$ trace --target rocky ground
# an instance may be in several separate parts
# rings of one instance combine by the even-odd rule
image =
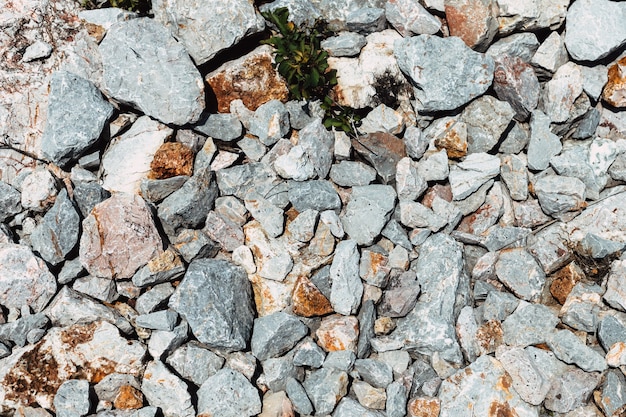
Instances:
[[[345,417],[620,416],[626,410],[626,190],[626,2],[602,0],[330,0],[281,0],[260,6],[265,10],[287,5],[294,23],[304,28],[323,17],[338,34],[322,42],[340,82],[333,93],[340,104],[362,110],[364,118],[355,137],[323,128],[318,103],[289,101],[286,83],[272,68],[272,47],[258,45],[267,24],[248,0],[155,0],[149,18],[118,9],[84,10],[71,0],[12,0],[0,8],[0,410],[3,415],[219,417],[307,415]]]

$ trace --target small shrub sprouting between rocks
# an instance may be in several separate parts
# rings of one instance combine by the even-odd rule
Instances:
[[[325,113],[324,126],[328,128],[334,127],[352,135],[356,135],[356,127],[360,119],[353,109],[339,105],[331,98],[331,90],[337,83],[336,70],[329,70],[328,60],[328,53],[320,47],[321,40],[329,34],[324,22],[318,20],[312,28],[303,30],[297,27],[293,22],[289,21],[289,12],[287,8],[284,7],[262,13],[263,17],[274,25],[279,32],[261,43],[270,44],[275,48],[275,68],[286,80],[291,97],[298,100],[320,100],[322,109]]]
[[[82,0],[81,3],[82,6],[88,9],[96,9],[101,8],[114,7],[123,9],[143,14],[151,10],[151,0]]]

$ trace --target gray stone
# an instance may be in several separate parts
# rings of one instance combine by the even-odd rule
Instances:
[[[501,252],[495,266],[496,272],[498,279],[508,287],[517,297],[527,301],[535,302],[539,300],[545,283],[545,274],[534,258],[523,248],[512,248]]]
[[[523,347],[546,342],[549,332],[552,331],[559,321],[558,317],[547,307],[541,304],[531,304],[524,301],[521,301],[515,311],[502,323],[503,337],[504,342],[510,346],[518,346]]]
[[[295,411],[303,415],[313,415],[313,406],[310,401],[304,388],[297,380],[293,378],[289,378],[285,384],[285,390],[292,404]]]
[[[352,370],[354,363],[356,359],[356,355],[351,350],[342,350],[330,351],[327,356],[322,367],[328,369],[333,369],[348,372]]]
[[[111,193],[105,189],[97,182],[80,182],[74,186],[74,200],[83,218],[88,216],[96,205],[102,202],[111,196]]]
[[[610,271],[608,275],[608,279],[606,291],[603,296],[604,300],[612,307],[622,311],[626,311],[626,295],[625,291],[626,275],[626,260],[618,260],[612,262]]]
[[[561,152],[562,146],[561,142],[558,136],[554,134],[550,131],[550,118],[540,111],[536,110],[531,114],[530,125],[531,134],[527,152],[528,160],[528,167],[533,170],[542,170],[547,169],[550,159]]]
[[[93,83],[74,74],[64,71],[56,71],[51,78],[48,104],[47,123],[41,141],[41,145],[44,156],[59,166],[65,166],[81,157],[99,138],[107,121],[113,114],[114,107],[105,100],[100,92]]]
[[[158,207],[158,216],[161,221],[165,231],[170,235],[174,236],[181,228],[196,228],[204,222],[218,194],[218,188],[211,171],[207,168],[194,172],[194,174],[180,189],[173,193],[161,202]]]
[[[330,170],[330,179],[336,184],[343,187],[362,186],[367,185],[374,181],[376,177],[376,171],[369,166],[361,162],[355,161],[342,161],[337,164],[333,164]]]
[[[361,302],[361,297],[363,293],[363,285],[359,276],[359,254],[356,240],[344,240],[337,244],[334,256],[330,270],[330,275],[332,282],[330,297],[330,301],[335,312],[345,315],[355,314]]]
[[[387,282],[391,268],[387,265],[389,261],[388,253],[383,249],[377,246],[371,246],[373,247],[361,251],[359,270],[359,274],[362,279],[369,284],[381,288],[387,287]]]
[[[295,346],[308,332],[308,328],[297,318],[289,314],[282,312],[278,312],[255,319],[251,341],[251,346],[252,352],[260,362],[273,357],[280,356]]]
[[[447,223],[447,219],[443,218],[435,213],[430,209],[420,203],[411,201],[400,201],[399,205],[400,213],[400,222],[404,225],[410,228],[427,228],[434,232],[436,232],[443,228]]]
[[[22,62],[30,62],[38,59],[47,58],[51,55],[53,49],[51,45],[45,42],[41,41],[36,41],[36,42],[27,47],[22,57]]]
[[[463,256],[460,244],[447,235],[439,233],[431,236],[422,245],[415,269],[421,289],[421,294],[415,306],[407,316],[398,320],[397,327],[392,336],[397,340],[401,340],[407,349],[414,350],[424,354],[440,353],[443,359],[457,363],[462,362],[462,355],[456,337],[454,325],[454,313],[457,289],[463,286],[462,282],[468,279],[463,269]]]
[[[249,417],[260,413],[262,408],[258,392],[248,381],[244,375],[236,371],[229,369],[222,369],[203,383],[198,392],[198,415],[202,414],[227,417],[240,417],[244,416]]]
[[[393,374],[391,366],[384,362],[373,359],[357,359],[354,364],[354,368],[358,373],[359,377],[364,381],[376,388],[386,388],[393,380]]]
[[[387,417],[402,417],[406,415],[407,396],[408,398],[407,388],[399,381],[395,381],[388,385],[386,391],[387,399],[385,408]]]
[[[500,153],[509,154],[516,154],[520,152],[528,145],[530,138],[530,132],[529,128],[527,124],[515,123],[505,138],[501,143],[498,149]]]
[[[485,183],[496,176],[500,173],[500,159],[496,156],[490,155],[486,153],[475,153],[467,156],[464,161],[450,168],[449,179],[454,200],[463,200],[478,189]]]
[[[466,306],[461,309],[458,317],[456,321],[456,331],[460,346],[467,361],[472,362],[476,360],[480,353],[480,348],[477,340],[478,324],[475,309],[469,306]]]
[[[413,272],[409,271],[402,274],[391,284],[387,286],[382,299],[378,307],[379,315],[387,317],[403,317],[407,315],[414,306],[420,291],[420,287],[415,275]]]
[[[498,40],[492,44],[486,52],[486,54],[491,56],[496,60],[506,57],[504,56],[514,57],[518,57],[528,64],[539,46],[539,42],[536,35],[531,32],[525,32],[523,33],[516,33]]]
[[[402,227],[398,221],[392,218],[385,226],[381,232],[381,234],[395,244],[404,248],[408,250],[412,250],[412,244],[408,237],[406,230]]]
[[[89,382],[85,380],[72,379],[64,382],[58,389],[54,398],[54,404],[56,415],[60,417],[80,417],[88,414],[91,407],[91,403],[89,397]]]
[[[561,123],[567,121],[574,110],[574,104],[579,95],[583,92],[583,76],[579,66],[572,62],[568,62],[558,68],[551,80],[545,84],[542,97],[543,110],[553,123]]]
[[[251,192],[246,196],[245,203],[246,208],[255,220],[256,219],[261,225],[261,226],[270,237],[275,238],[281,235],[284,230],[284,214],[283,210],[277,207],[257,193]]]
[[[580,121],[576,129],[572,135],[572,139],[586,139],[592,136],[595,132],[598,126],[600,119],[601,115],[600,111],[596,108],[591,108],[587,112]],[[588,67],[581,67],[583,70],[583,78],[585,75],[584,68]],[[590,94],[585,91],[588,96]],[[583,89],[585,86],[583,83]]]
[[[274,99],[258,107],[250,121],[249,133],[255,135],[266,146],[272,145],[289,132],[289,114],[283,103]]]
[[[344,238],[345,232],[340,218],[335,211],[331,210],[326,210],[320,213],[320,222],[328,227],[332,235],[340,239]]]
[[[147,314],[152,312],[161,307],[165,306],[169,298],[174,292],[174,287],[169,283],[163,283],[154,286],[137,298],[135,308],[139,314]]]
[[[99,382],[94,387],[95,393],[99,401],[106,401],[112,403],[114,403],[122,391],[122,387],[129,388],[133,388],[140,391],[140,385],[138,379],[132,375],[120,373],[112,373],[107,375]]]
[[[302,147],[308,157],[310,162],[319,178],[323,179],[327,177],[332,164],[333,156],[334,138],[333,134],[324,127],[320,118],[316,118],[302,129],[299,132],[298,145]]]
[[[588,373],[578,369],[571,369],[562,374],[553,381],[553,385],[545,400],[544,405],[546,409],[560,413],[565,413],[573,410],[587,403],[591,394],[599,382],[600,374],[596,373]]]
[[[28,247],[11,243],[0,243],[0,303],[6,308],[20,308],[26,305],[30,306],[36,314],[45,307],[55,294],[57,289],[56,281],[43,260],[35,256]]]
[[[204,243],[206,238],[209,242],[205,247],[211,250],[203,256],[195,256],[198,257],[211,257],[210,254],[216,252],[213,248],[218,245],[213,244],[216,242],[224,249],[229,252],[233,251],[244,243],[244,234],[242,228],[228,218],[211,210],[207,216],[204,227],[201,231],[205,238],[200,237],[200,243]]]
[[[418,166],[418,173],[425,181],[442,181],[447,179],[449,175],[449,170],[448,157],[445,149],[442,150],[429,156],[426,158],[419,161]]]
[[[180,324],[171,331],[163,330],[152,330],[148,344],[148,350],[153,358],[162,359],[168,355],[183,344],[188,340],[189,326],[187,322],[183,319]]]
[[[385,185],[369,185],[367,186],[356,186],[352,188],[352,192],[343,217],[342,222],[345,232],[360,245],[370,245],[378,236],[389,219],[395,204],[396,193],[393,187]]]
[[[384,104],[380,104],[366,115],[366,117],[361,120],[361,124],[358,131],[365,134],[369,133],[382,132],[393,134],[400,134],[404,129],[404,122],[402,114],[389,107]]]
[[[30,315],[25,315],[14,321],[4,324],[0,324],[0,341],[4,343],[11,342],[15,344],[16,346],[21,347],[25,346],[28,340],[28,333],[36,329],[45,329],[49,323],[48,317],[43,312]]]
[[[569,146],[558,155],[551,157],[550,164],[557,174],[564,176],[577,178],[585,184],[586,197],[594,199],[599,198],[599,194],[606,184],[607,179],[606,174],[600,176],[596,175],[590,163],[591,158],[589,150],[589,146],[583,145],[573,146]]]
[[[152,361],[146,365],[142,382],[141,389],[146,398],[151,405],[161,408],[162,412],[165,417],[181,417],[194,416],[195,412],[187,386],[183,381],[167,369],[167,368],[161,361]]]
[[[599,323],[597,329],[597,336],[603,348],[607,351],[616,343],[621,342],[626,342],[626,326],[616,318],[613,316],[605,316]]]
[[[382,417],[385,415],[383,413],[373,410],[360,404],[356,401],[349,397],[343,397],[339,402],[333,414],[334,417]]]
[[[473,51],[466,46],[460,38],[452,37],[444,38],[428,35],[420,35],[398,41],[394,47],[394,52],[400,68],[411,80],[414,85],[414,92],[418,105],[418,110],[433,111],[453,110],[470,101],[474,98],[484,93],[491,84],[494,68],[494,62],[492,58]],[[441,74],[449,75],[446,80],[442,82]],[[449,68],[455,68],[455,72],[450,72]]]
[[[392,183],[395,179],[396,171],[396,166],[401,159],[406,156],[406,152],[404,142],[400,139],[392,134],[385,132],[374,132],[352,139],[352,144],[355,150],[368,162],[374,167],[384,184]]]
[[[348,382],[348,376],[346,372],[334,369],[326,368],[321,368],[310,373],[304,381],[303,385],[315,409],[317,415],[323,416],[332,412],[339,400],[347,394]]]
[[[293,206],[299,213],[309,209],[320,211],[331,210],[337,210],[341,208],[341,201],[339,196],[330,182],[323,180],[311,180],[301,183],[294,183],[290,184],[288,194],[289,200]]]
[[[542,0],[538,3],[519,3],[512,0],[502,0],[498,2],[500,9],[500,14],[499,21],[500,25],[499,32],[503,34],[507,34],[517,30],[528,31],[534,31],[538,29],[548,28],[555,30],[561,26],[566,16],[568,3],[568,0]]]
[[[532,405],[540,405],[544,400],[551,388],[551,382],[533,360],[527,350],[519,347],[510,347],[500,346],[496,351],[496,357],[510,376],[512,380],[512,386],[522,399]]]
[[[225,362],[224,358],[220,357],[197,342],[192,341],[178,348],[167,358],[166,362],[183,378],[198,386],[202,385],[207,379],[219,371]]]
[[[626,27],[622,24],[626,18],[626,7],[623,3],[604,0],[585,0],[575,4],[569,9],[566,23],[565,40],[567,50],[574,59],[582,61],[596,61],[605,57],[626,43]]]
[[[603,289],[595,284],[587,284],[579,282],[574,287],[569,294],[561,310],[560,315],[564,323],[573,328],[591,333],[595,333],[597,325],[598,314],[602,306],[602,297]]]
[[[534,228],[548,222],[552,219],[544,214],[537,200],[533,199],[531,199],[521,202],[514,201],[513,206],[516,224],[517,224],[521,227],[528,228]]]
[[[116,287],[116,282],[108,278],[101,278],[88,275],[88,276],[75,279],[72,285],[73,289],[95,299],[108,303],[111,303],[117,299],[118,295]]]
[[[403,200],[409,200],[414,201],[425,192],[429,184],[419,175],[417,165],[410,157],[403,157],[398,163],[396,167],[396,190],[398,195],[398,199]]]
[[[321,43],[321,47],[328,52],[329,55],[335,57],[350,57],[358,55],[361,50],[367,43],[365,36],[354,32],[341,32],[336,35],[323,40]]]
[[[292,221],[288,224],[287,228],[291,235],[297,240],[301,242],[308,242],[313,238],[319,214],[317,211],[309,209],[301,213]],[[334,213],[331,210],[326,212]]]
[[[305,337],[294,349],[293,362],[295,366],[305,366],[313,368],[320,368],[324,362],[325,357],[326,355],[313,339],[309,337]]]
[[[289,11],[289,20],[299,27],[303,26],[312,27],[315,23],[316,20],[321,18],[320,12],[314,5],[312,1],[308,0],[275,0],[269,3],[259,6],[260,11],[264,12],[269,10],[273,11],[281,7],[287,7]]]
[[[346,16],[346,21],[347,29],[351,31],[360,33],[365,35],[381,31],[385,28],[386,22],[385,15],[385,11],[383,8],[373,7],[367,7],[351,11]]]
[[[241,373],[251,382],[253,377],[257,370],[257,360],[251,353],[247,352],[234,352],[226,355],[226,362],[225,367]]]
[[[503,181],[506,185],[510,196],[513,200],[520,201],[526,200],[528,195],[528,172],[526,168],[526,160],[523,156],[513,155],[503,155],[501,158],[500,174]]]
[[[251,285],[244,270],[225,260],[197,259],[190,264],[184,278],[169,302],[169,307],[176,311],[187,320],[194,334],[200,341],[210,347],[222,348],[228,351],[245,349],[252,331],[254,312]]]
[[[292,179],[298,181],[304,181],[314,177],[315,175],[314,167],[302,146],[297,145],[290,148],[286,154],[279,155],[274,162],[274,168],[280,176],[286,179]]]
[[[408,37],[414,34],[418,35],[425,34],[436,34],[441,29],[441,23],[436,17],[431,14],[420,4],[415,0],[400,0],[398,1],[387,1],[385,5],[385,9],[387,21],[404,37]]]
[[[146,265],[142,267],[132,276],[132,283],[138,287],[146,287],[152,285],[174,280],[182,276],[185,271],[185,266],[179,256],[172,248],[169,248],[150,260]]]
[[[20,192],[5,182],[0,180],[0,223],[5,222],[22,211],[21,200],[21,196]],[[375,177],[375,170],[374,175]]]
[[[493,86],[497,96],[501,100],[507,101],[515,112],[515,119],[523,121],[527,119],[530,114],[537,106],[540,90],[540,84],[533,68],[519,57],[506,55],[502,57],[496,58],[495,65]]]
[[[21,187],[18,187],[21,192],[21,204],[24,209],[29,209],[35,212],[43,212],[51,207],[58,192],[57,181],[49,170],[42,167],[40,167],[29,173],[24,175],[21,183]]]
[[[569,60],[563,37],[559,35],[559,33],[555,31],[548,36],[539,47],[530,62],[536,67],[539,74],[544,77],[549,79],[558,69]]]
[[[583,90],[592,99],[597,101],[602,93],[603,88],[608,80],[607,68],[603,65],[597,65],[592,67],[582,66],[581,69],[583,77]]]
[[[626,380],[624,376],[620,371],[614,370],[609,370],[606,375],[606,378],[602,386],[602,389],[598,403],[605,415],[610,416],[615,416],[621,414],[626,410]]]
[[[407,155],[415,160],[420,160],[428,148],[429,142],[424,136],[421,129],[416,126],[408,125],[404,133],[403,140],[405,144]]]
[[[65,189],[58,194],[53,206],[44,216],[42,220],[34,230],[30,237],[33,250],[39,253],[42,258],[53,265],[56,265],[63,261],[70,251],[75,247],[78,242],[80,226],[80,218]]]
[[[194,129],[214,139],[230,142],[242,136],[242,125],[236,115],[229,113],[219,113],[217,114],[210,114],[204,122],[195,126]]]
[[[135,323],[139,326],[147,329],[160,330],[166,330],[170,331],[174,329],[179,315],[175,312],[170,310],[162,310],[160,311],[146,314],[138,315],[135,319]]]
[[[568,330],[557,330],[547,336],[546,342],[558,358],[567,363],[575,364],[587,372],[600,371],[604,371],[607,367],[606,361],[603,356],[591,348],[585,345],[575,334]]]
[[[371,341],[375,335],[376,308],[373,300],[370,299],[363,302],[357,317],[359,324],[359,334],[357,344],[356,356],[360,359],[367,357],[371,349]]]
[[[181,175],[164,179],[142,179],[140,183],[140,188],[141,194],[146,200],[156,204],[160,202],[177,190],[182,187],[189,177],[185,175]]]
[[[297,368],[293,363],[293,354],[290,352],[289,354],[276,358],[270,358],[262,362],[263,373],[257,382],[264,385],[274,392],[285,391],[285,382],[291,378],[301,380],[303,376],[302,368]]]
[[[489,291],[483,305],[482,316],[483,321],[496,320],[502,322],[519,306],[519,300],[511,294],[498,291]]]
[[[113,24],[99,47],[103,62],[104,82],[107,93],[119,101],[133,106],[148,115],[167,123],[182,125],[197,121],[205,106],[203,81],[199,73],[182,45],[175,41],[167,29],[154,20],[147,18],[139,18]]]
[[[236,142],[239,147],[250,160],[257,162],[263,158],[267,152],[267,149],[257,138],[249,136],[245,136],[240,140]]]
[[[546,214],[551,215],[571,211],[575,211],[581,209],[585,200],[586,192],[585,184],[577,178],[557,175],[547,175],[538,179],[534,185],[534,189],[542,209]]]
[[[512,107],[505,101],[500,101],[490,96],[483,96],[470,103],[463,111],[460,120],[466,123],[467,127],[468,141],[468,153],[488,152],[497,144],[502,135],[509,125],[515,114]]]

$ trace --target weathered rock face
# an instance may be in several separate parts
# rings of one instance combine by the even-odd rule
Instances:
[[[141,197],[121,193],[117,193],[94,208],[89,216],[83,220],[83,232],[80,242],[80,257],[82,265],[94,276],[116,279],[131,278],[138,268],[144,265],[154,257],[162,252],[162,242],[156,227],[149,207]]]

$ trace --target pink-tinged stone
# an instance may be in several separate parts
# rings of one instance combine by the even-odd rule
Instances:
[[[291,402],[284,391],[272,392],[271,391],[266,393],[263,399],[262,413],[258,417],[293,417],[295,416]]]
[[[80,260],[89,273],[95,276],[116,279],[131,278],[136,271],[162,252],[162,242],[148,205],[140,196],[121,193],[116,193],[110,198],[95,206],[91,213],[83,222],[83,232],[80,243]]]
[[[499,9],[496,1],[490,0],[445,0],[445,7],[446,18],[451,36],[456,36],[461,38],[465,43],[469,47],[483,52],[489,45],[498,31],[499,26],[498,21]]]
[[[357,318],[353,316],[345,316],[336,314],[323,318],[320,326],[316,332],[318,339],[318,343],[325,351],[351,350],[355,352],[357,344],[359,332],[359,326]]]
[[[495,62],[495,66],[493,87],[499,99],[508,102],[515,112],[515,119],[522,121],[527,120],[531,113],[537,106],[539,96],[540,86],[537,76],[533,67],[518,56],[512,56],[506,55],[498,58]]]
[[[0,243],[0,304],[7,308],[20,308],[24,306],[29,306],[36,312],[41,311],[55,294],[57,287],[55,277],[51,274],[43,260],[35,256],[31,250],[26,246],[10,243]]]
[[[615,107],[626,107],[626,56],[608,69],[608,81],[604,88],[602,97],[606,102]]]

